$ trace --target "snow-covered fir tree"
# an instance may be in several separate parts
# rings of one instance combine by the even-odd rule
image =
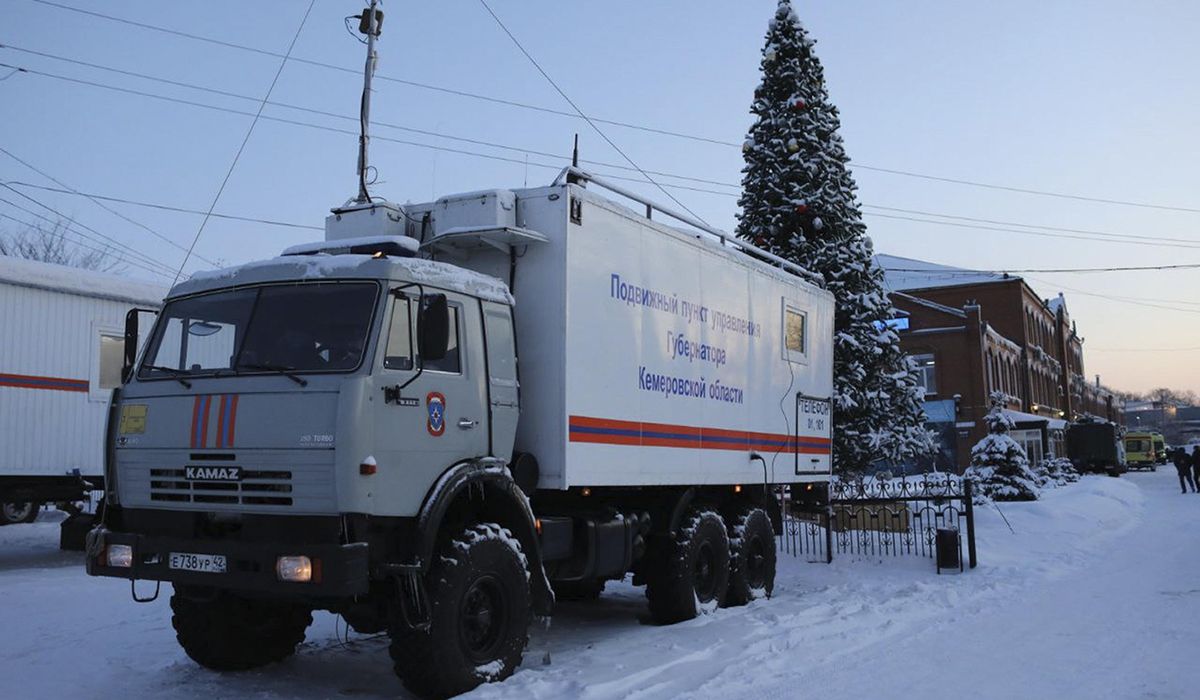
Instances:
[[[919,387],[911,360],[902,352],[896,332],[886,324],[895,312],[882,286],[882,271],[872,264],[873,248],[862,219],[842,139],[838,109],[831,103],[814,46],[788,0],[781,0],[769,25],[761,63],[762,81],[756,90],[751,110],[756,119],[743,146],[745,161],[738,236],[813,271],[836,298],[834,367],[834,464],[838,473],[858,473],[879,458],[898,460],[931,452],[933,438],[924,427],[923,390]]]
[[[1043,461],[1035,470],[1035,472],[1044,485],[1060,486],[1080,480],[1080,475],[1069,459],[1060,457],[1051,456]]]
[[[989,429],[989,434],[972,448],[970,465],[963,475],[964,480],[970,481],[978,498],[1002,501],[1020,501],[1037,500],[1040,494],[1040,480],[1030,467],[1025,451],[1008,433],[1015,423],[1003,412],[1008,397],[1001,392],[994,392],[991,397],[991,409],[984,419]]]

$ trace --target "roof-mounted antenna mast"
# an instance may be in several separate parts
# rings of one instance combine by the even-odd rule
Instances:
[[[369,166],[368,158],[370,105],[371,97],[371,84],[377,61],[375,42],[381,32],[384,12],[378,8],[379,0],[371,0],[368,8],[360,15],[359,31],[366,36],[367,54],[364,70],[364,83],[361,100],[360,113],[360,132],[358,162],[359,191],[355,201],[359,203],[367,203],[371,200],[367,188],[367,173]]]

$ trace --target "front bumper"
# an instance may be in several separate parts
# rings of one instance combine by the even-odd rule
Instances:
[[[368,548],[366,543],[342,545],[319,545],[280,543],[254,543],[235,541],[171,538],[116,532],[100,527],[88,534],[86,569],[88,575],[169,582],[178,584],[306,597],[350,597],[367,593],[369,581]],[[168,568],[171,552],[225,555],[228,569],[223,573],[185,571]],[[313,560],[316,572],[311,582],[288,582],[278,580],[275,568],[277,557],[303,555]],[[130,545],[133,550],[133,565],[129,567],[111,567],[106,564],[106,549],[111,544]]]

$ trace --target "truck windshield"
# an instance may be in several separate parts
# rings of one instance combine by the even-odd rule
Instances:
[[[164,308],[138,373],[139,378],[147,379],[257,372],[343,372],[355,370],[361,363],[379,288],[375,282],[320,282],[297,284],[261,286],[209,293],[169,302]]]

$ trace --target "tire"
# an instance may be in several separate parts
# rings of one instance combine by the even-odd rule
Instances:
[[[40,504],[29,502],[5,502],[0,505],[0,525],[6,525],[22,523],[31,523],[35,521],[40,511]]]
[[[427,631],[410,630],[401,623],[392,623],[390,652],[395,671],[409,690],[426,697],[448,697],[468,691],[487,681],[500,681],[511,675],[519,665],[528,639],[531,611],[528,563],[518,543],[508,530],[495,523],[484,523],[468,527],[440,547],[427,579],[431,622]]]
[[[557,601],[594,601],[599,598],[605,587],[607,581],[597,578],[574,581],[560,581],[552,582],[552,587]]]
[[[751,507],[742,510],[729,520],[730,546],[730,574],[725,600],[727,606],[743,605],[755,599],[769,597],[773,590],[776,572],[776,557],[775,534],[768,514],[763,508]]]
[[[176,586],[170,602],[173,613],[172,622],[179,643],[190,658],[206,668],[221,671],[238,671],[256,668],[288,658],[305,638],[305,631],[312,621],[311,610],[295,604],[242,598],[231,593],[219,591],[209,598],[191,596],[188,588]]]
[[[698,614],[711,612],[721,605],[728,585],[730,562],[730,545],[724,522],[720,515],[711,510],[692,510],[671,539],[661,539],[646,556],[651,566],[647,580],[647,595],[652,619],[658,624],[671,624],[695,618]]]

